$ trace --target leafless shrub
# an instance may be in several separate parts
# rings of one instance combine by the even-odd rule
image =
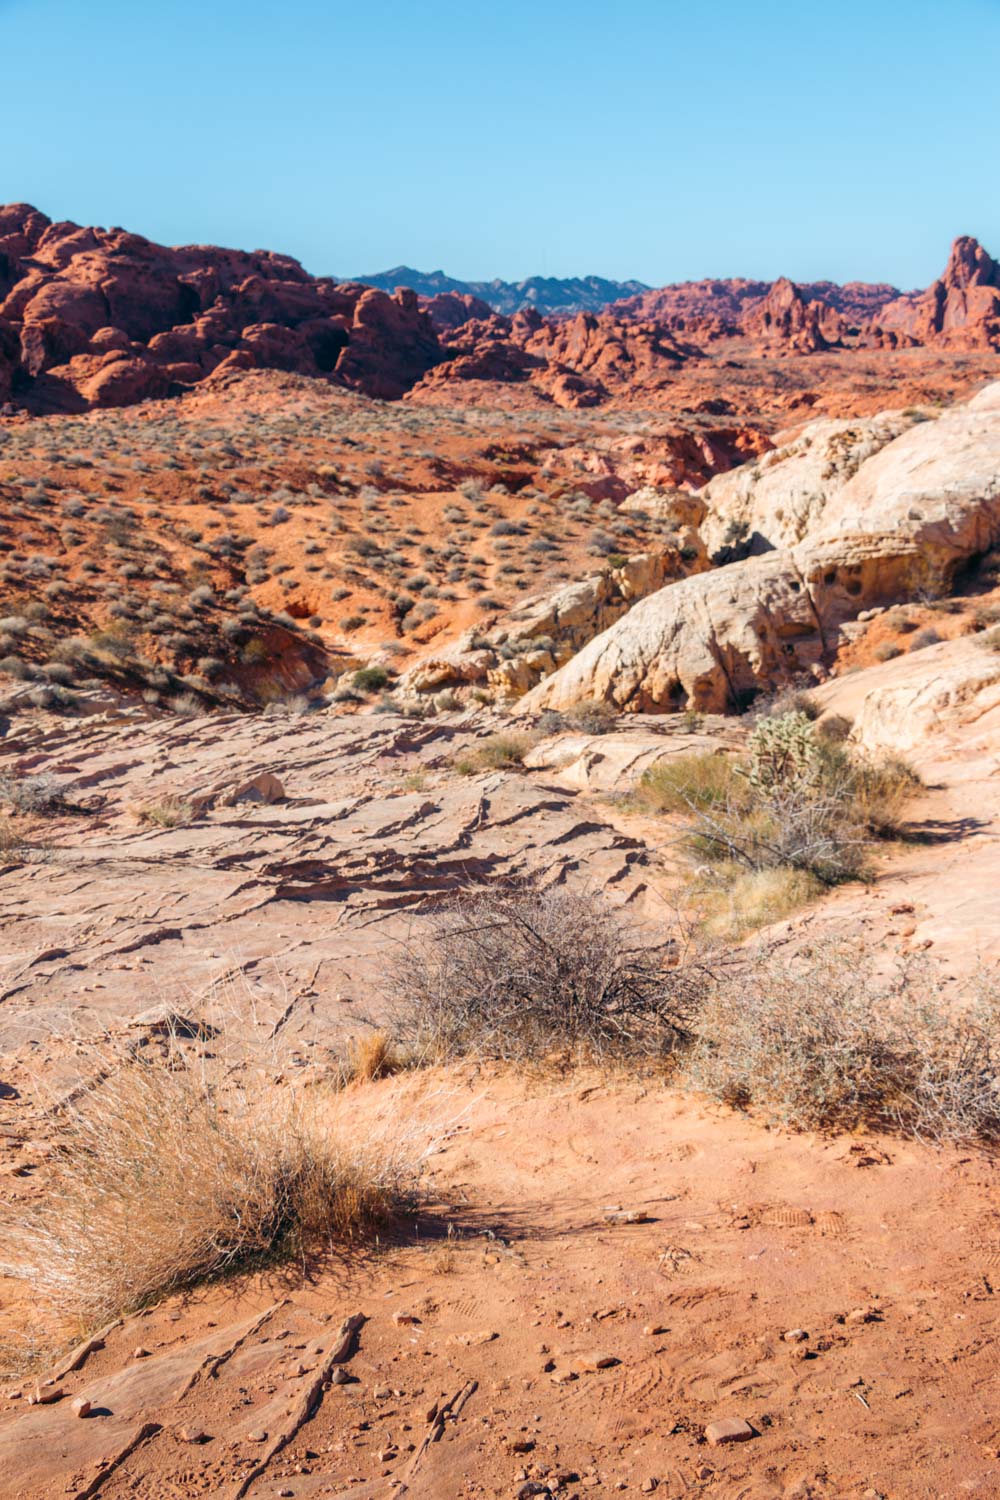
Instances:
[[[33,815],[60,810],[65,804],[63,787],[56,777],[48,773],[24,776],[6,773],[0,775],[0,799],[9,805],[16,814]]]
[[[850,1130],[866,1125],[939,1141],[995,1143],[1000,1140],[1000,974],[980,971],[965,994],[949,999],[930,973],[912,970],[893,981],[876,981],[859,966],[856,952],[830,944],[793,957],[758,951],[743,967],[723,976],[712,988],[696,1019],[698,1035],[687,1068],[694,1083],[734,1106],[759,1109],[769,1118],[798,1129]]]
[[[45,858],[48,846],[38,834],[35,820],[25,817],[0,814],[0,864],[17,864]]]
[[[707,980],[707,971],[697,964],[674,966],[669,948],[649,946],[605,900],[585,892],[509,887],[464,892],[430,919],[428,929],[403,945],[386,967],[383,988],[390,1005],[393,1031],[415,1055],[446,1057],[468,1054],[517,1061],[542,1058],[554,1049],[595,1057],[668,1054],[688,1036],[692,1012]]]

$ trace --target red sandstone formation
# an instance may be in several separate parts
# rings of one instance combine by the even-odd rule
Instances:
[[[335,376],[338,382],[387,399],[397,398],[442,357],[436,335],[412,292],[402,290],[392,296],[360,285],[339,286],[329,279],[311,277],[294,259],[268,252],[243,253],[210,246],[163,247],[120,229],[102,230],[52,222],[28,205],[0,207],[0,395],[14,398],[35,410],[71,410],[91,406],[120,406],[189,386],[222,368],[272,368],[305,374]]]
[[[974,238],[963,236],[954,241],[945,273],[924,292],[906,294],[890,302],[873,318],[869,336],[873,343],[891,347],[919,344],[944,344],[958,348],[1000,348],[1000,267]]]
[[[121,229],[106,230],[53,222],[27,204],[0,207],[0,401],[38,413],[124,405],[180,393],[210,376],[259,367],[323,378],[390,401],[415,391],[426,400],[456,399],[469,382],[520,388],[530,400],[566,407],[676,403],[678,378],[707,359],[720,366],[720,340],[729,354],[736,340],[751,358],[818,354],[828,349],[936,347],[1000,350],[1000,269],[974,239],[957,239],[944,275],[925,292],[901,294],[885,285],[705,280],[642,293],[599,312],[545,319],[533,309],[500,316],[476,296],[449,291],[425,300],[403,287],[390,294],[371,287],[311,276],[291,257],[263,251],[243,252],[211,246],[164,247]]]

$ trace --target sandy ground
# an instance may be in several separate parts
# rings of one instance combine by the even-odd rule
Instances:
[[[358,1090],[357,1114],[394,1112],[438,1142],[428,1165],[426,1210],[384,1251],[347,1272],[332,1266],[306,1285],[259,1281],[168,1302],[106,1335],[106,1345],[57,1382],[66,1395],[54,1405],[29,1407],[13,1386],[0,1404],[0,1495],[23,1500],[59,1495],[139,1496],[421,1496],[650,1493],[753,1498],[996,1496],[1000,1449],[995,1398],[1000,1222],[995,1165],[978,1156],[868,1137],[833,1141],[785,1135],[661,1086],[572,1073],[525,1081],[463,1068],[394,1079]],[[322,1369],[344,1319],[366,1316],[343,1367],[349,1380],[317,1395],[315,1413],[293,1432],[296,1403]],[[748,1422],[748,1442],[716,1448],[705,1441],[705,1425],[729,1417]],[[463,1392],[459,1410],[434,1441],[433,1404]],[[240,1486],[283,1430],[291,1437],[244,1492]],[[96,1413],[80,1421],[69,1404],[79,1393]],[[643,1222],[613,1222],[617,1210]]]

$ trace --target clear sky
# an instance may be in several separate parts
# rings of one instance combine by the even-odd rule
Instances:
[[[402,262],[470,279],[594,273],[658,284],[702,275],[887,280],[905,287],[924,285],[942,268],[953,235],[971,232],[1000,255],[1000,0],[845,0],[829,6],[810,0],[601,0],[361,0],[0,0],[4,135],[0,156],[0,201],[29,200],[53,217],[129,228],[169,243],[199,241],[288,251],[318,275],[373,272]]]

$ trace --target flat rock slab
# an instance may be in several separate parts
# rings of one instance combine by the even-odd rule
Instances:
[[[724,1418],[708,1425],[705,1430],[706,1441],[712,1446],[718,1446],[749,1441],[756,1435],[754,1431],[746,1421],[736,1418]]]

